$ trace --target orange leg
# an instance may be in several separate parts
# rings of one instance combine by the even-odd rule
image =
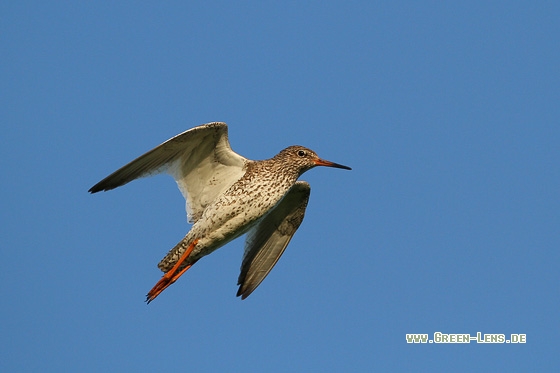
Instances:
[[[199,240],[197,239],[190,244],[173,267],[167,272],[163,276],[149,292],[147,295],[146,301],[148,304],[152,301],[162,292],[168,287],[172,284],[190,268],[192,264],[187,266],[177,273],[178,270],[193,250]]]

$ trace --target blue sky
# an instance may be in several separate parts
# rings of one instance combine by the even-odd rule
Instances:
[[[559,251],[560,67],[560,5],[545,1],[509,2],[234,2],[31,2],[0,3],[0,101],[2,185],[0,285],[2,290],[0,361],[1,371],[294,371],[531,370],[558,370]],[[306,217],[281,260],[260,287],[244,302],[235,296],[244,240],[237,240],[202,260],[147,307],[143,297],[161,276],[156,264],[188,231],[182,196],[169,176],[142,179],[107,193],[88,195],[87,190],[104,176],[179,132],[209,121],[227,121],[233,150],[251,159],[269,158],[288,145],[299,144],[313,148],[321,157],[353,167],[352,171],[318,168],[302,176],[313,187]],[[406,333],[526,333],[527,344],[406,344]]]

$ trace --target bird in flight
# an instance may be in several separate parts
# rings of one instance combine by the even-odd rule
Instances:
[[[317,166],[325,166],[350,170],[352,168],[318,158],[316,152],[301,146],[290,146],[268,160],[252,161],[232,151],[228,139],[228,126],[221,122],[214,122],[195,127],[172,138],[122,167],[99,182],[89,189],[90,193],[114,189],[135,179],[160,173],[168,173],[172,175],[185,199],[188,222],[193,224],[189,232],[157,265],[164,275],[149,292],[146,299],[148,304],[200,259],[247,232],[244,253],[238,283],[239,287],[237,295],[244,299],[256,289],[275,265],[303,220],[310,193],[309,183],[297,179],[306,171]]]

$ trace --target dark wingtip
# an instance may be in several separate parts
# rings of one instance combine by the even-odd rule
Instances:
[[[110,187],[107,183],[103,183],[104,180],[100,182],[91,187],[88,191],[88,192],[92,194],[102,191],[107,191],[115,188],[114,187]]]
[[[250,291],[248,294],[244,291],[243,286],[240,286],[237,292],[236,297],[241,297],[241,300],[243,300],[247,298],[250,294]]]

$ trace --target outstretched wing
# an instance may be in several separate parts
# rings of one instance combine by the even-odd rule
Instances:
[[[297,181],[290,189],[274,209],[270,212],[254,227],[248,232],[238,285],[240,285],[237,295],[245,299],[256,289],[272,269],[277,262],[303,220],[310,193],[310,185],[304,181]]]
[[[243,176],[247,159],[232,151],[228,139],[228,129],[225,123],[215,122],[199,126],[186,131],[170,139],[124,166],[99,182],[88,191],[92,193],[114,189],[138,178],[166,172],[173,176],[187,203],[186,207],[188,220],[191,224],[199,219],[207,205],[226,189]]]

